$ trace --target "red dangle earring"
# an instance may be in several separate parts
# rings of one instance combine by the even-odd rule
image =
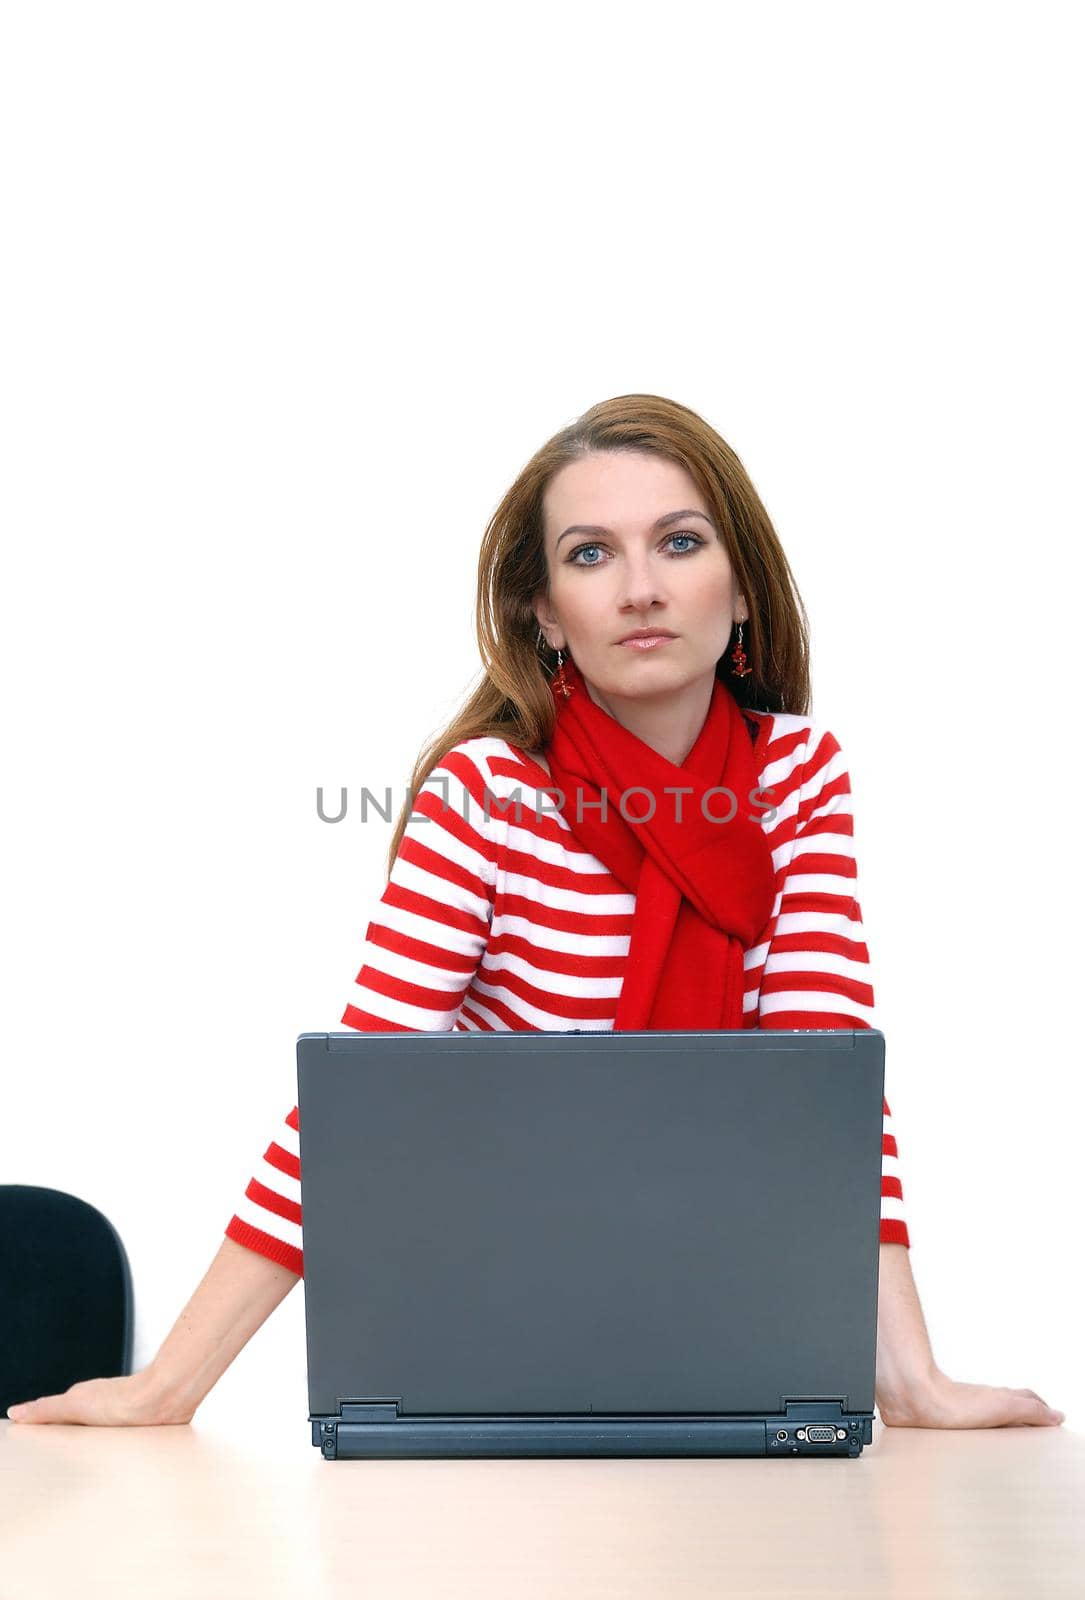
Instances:
[[[557,674],[551,676],[551,688],[554,693],[560,693],[568,700],[573,688],[566,678],[564,670],[564,659],[562,650],[559,648],[557,652]],[[541,626],[538,632],[538,643],[541,647],[546,643]]]
[[[740,621],[738,625],[738,640],[731,657],[733,663],[732,671],[736,676],[743,677],[750,674],[753,670],[746,665],[746,656],[742,647],[742,631],[743,625]]]

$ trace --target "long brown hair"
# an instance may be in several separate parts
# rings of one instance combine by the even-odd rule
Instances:
[[[587,453],[629,451],[652,453],[684,466],[706,500],[725,545],[738,589],[747,599],[749,618],[743,640],[750,675],[736,678],[724,653],[715,669],[742,708],[808,714],[810,699],[807,616],[776,531],[738,456],[714,429],[692,410],[661,396],[634,393],[600,402],[547,441],[527,463],[500,502],[485,531],[479,555],[475,627],[482,664],[482,679],[449,725],[425,744],[412,773],[409,791],[393,834],[386,867],[390,875],[415,799],[429,775],[451,749],[467,739],[484,736],[502,739],[526,751],[543,749],[550,740],[556,715],[549,679],[557,654],[538,644],[539,628],[531,600],[549,589],[544,540],[543,496],[550,479],[564,466]]]

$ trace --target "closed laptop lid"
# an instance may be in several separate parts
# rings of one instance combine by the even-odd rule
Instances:
[[[879,1029],[553,1033],[312,1033],[297,1039],[306,1330],[310,1414],[334,1415],[343,1401],[398,1401],[400,1415],[746,1414],[782,1412],[785,1396],[840,1397],[851,1410],[873,1410],[885,1040]]]

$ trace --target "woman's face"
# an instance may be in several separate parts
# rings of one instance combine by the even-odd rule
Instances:
[[[571,655],[597,703],[653,700],[709,683],[728,643],[733,624],[748,617],[744,599],[734,591],[732,568],[707,506],[686,470],[678,464],[644,452],[597,453],[580,458],[555,473],[544,494],[543,508],[549,596],[537,595],[533,608],[549,644]],[[675,637],[648,650],[617,642],[633,630],[646,627],[664,629]]]

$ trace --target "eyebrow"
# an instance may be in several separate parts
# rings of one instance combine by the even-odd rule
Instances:
[[[652,526],[653,530],[661,528],[681,519],[692,517],[700,517],[714,527],[711,519],[705,513],[691,509],[685,509],[672,512],[660,517]],[[612,531],[597,525],[572,525],[564,530],[556,542],[555,549],[568,534],[604,535]]]

